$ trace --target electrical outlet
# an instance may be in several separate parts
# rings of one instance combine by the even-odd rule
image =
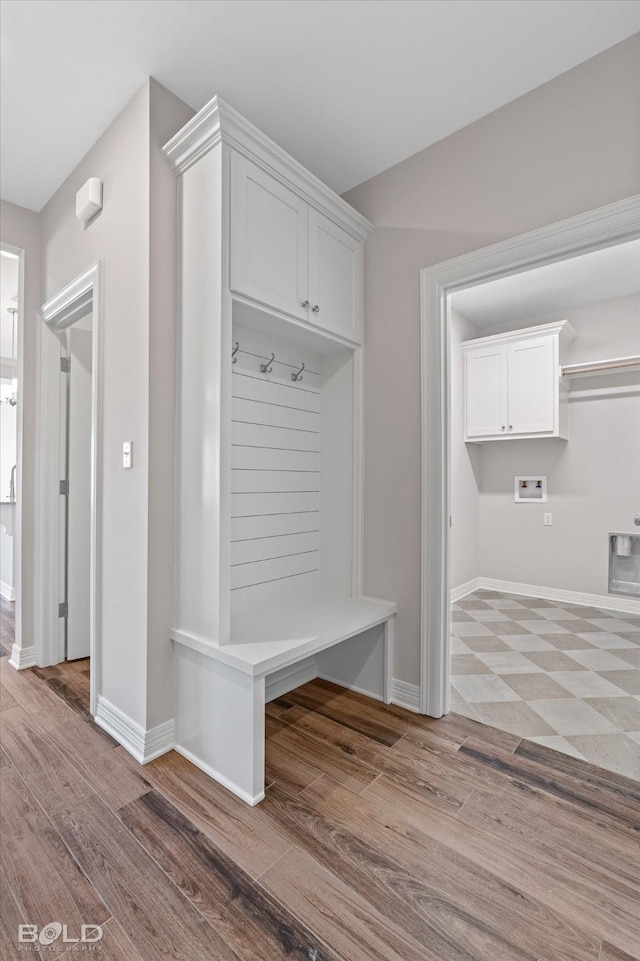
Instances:
[[[552,526],[552,513],[545,513],[544,516],[544,526]]]

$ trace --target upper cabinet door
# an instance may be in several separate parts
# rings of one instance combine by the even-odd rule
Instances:
[[[306,320],[310,317],[307,302],[308,272],[308,205],[294,193],[261,169],[236,152],[231,154],[230,216],[230,286],[232,290],[295,317]]]
[[[556,375],[557,365],[555,355],[557,339],[552,336],[537,337],[508,344],[508,429],[510,433],[519,434],[548,433],[556,429],[555,418],[558,385]]]
[[[309,212],[309,280],[310,320],[325,329],[358,343],[362,340],[362,244],[348,233],[317,211],[310,207]]]
[[[466,424],[466,438],[507,434],[507,346],[502,344],[471,349],[465,352],[465,377],[466,393],[465,402]]]

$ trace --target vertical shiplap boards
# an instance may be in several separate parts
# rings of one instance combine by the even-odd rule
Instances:
[[[320,360],[311,352],[278,339],[235,327],[233,341],[239,345],[232,368],[231,439],[231,613],[275,603],[285,603],[317,591],[319,585],[321,420],[320,407]],[[275,352],[271,373],[262,373],[261,368]],[[301,381],[293,382],[290,375],[305,365]]]

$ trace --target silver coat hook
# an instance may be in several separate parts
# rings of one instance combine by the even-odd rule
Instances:
[[[291,373],[291,379],[294,383],[302,380],[302,373],[305,368],[305,363],[302,363],[301,368],[297,371]]]
[[[272,371],[273,363],[275,359],[275,355],[276,354],[272,353],[271,357],[266,364],[261,364],[260,369],[262,373],[269,373]]]
[[[235,344],[234,348],[232,351],[232,364],[236,364],[237,360],[236,355],[239,349],[239,342],[236,341]]]

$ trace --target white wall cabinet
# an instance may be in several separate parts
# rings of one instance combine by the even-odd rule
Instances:
[[[250,804],[257,803],[264,795],[264,702],[319,675],[389,701],[391,685],[394,602],[362,596],[362,248],[371,225],[346,203],[216,97],[164,147],[180,179],[177,462],[174,644],[176,749]]]
[[[308,320],[308,204],[296,194],[235,150],[231,156],[230,205],[230,284],[231,290],[303,320]]]
[[[537,437],[567,437],[567,397],[561,374],[567,347],[574,335],[568,321],[467,341],[462,345],[465,362],[465,440],[475,442],[494,440]]]
[[[496,344],[465,351],[465,391],[466,439],[496,435],[506,430],[507,420],[507,349],[505,344]]]
[[[358,343],[362,336],[362,285],[363,239],[330,218],[239,152],[233,151],[231,158],[230,199],[230,287],[233,292],[247,297],[263,305]]]
[[[362,328],[363,244],[346,231],[315,209],[309,208],[309,282],[310,320],[320,327],[358,343],[362,341]]]
[[[560,376],[558,368],[555,334],[542,337],[519,340],[507,345],[507,429],[510,434],[552,434],[556,427],[556,390]]]

